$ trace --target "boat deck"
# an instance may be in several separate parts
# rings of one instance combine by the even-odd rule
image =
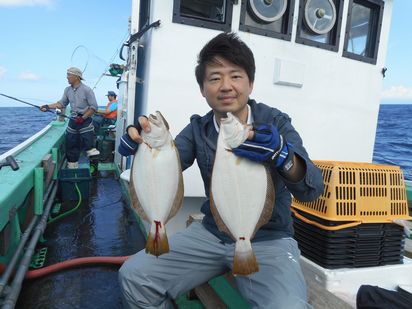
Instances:
[[[133,254],[144,247],[145,241],[135,217],[127,207],[122,197],[120,184],[114,177],[113,172],[101,172],[99,176],[92,179],[90,183],[90,189],[91,193],[88,200],[83,201],[80,208],[74,213],[48,226],[44,234],[44,242],[38,244],[38,249],[47,247],[47,254],[44,266],[79,257],[102,256],[123,256]],[[117,277],[118,266],[84,266],[66,270],[36,279],[25,281],[16,307],[21,309],[40,308],[58,309],[71,308],[121,308],[121,300]],[[78,202],[71,202],[62,206],[66,210],[75,207]]]

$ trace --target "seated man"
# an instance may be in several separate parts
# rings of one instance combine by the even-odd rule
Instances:
[[[115,124],[117,117],[117,102],[116,98],[117,96],[115,92],[113,91],[108,91],[107,97],[108,97],[109,102],[107,105],[105,109],[100,109],[96,111],[96,113],[93,118],[95,130],[96,134],[98,134],[101,126],[105,126]]]

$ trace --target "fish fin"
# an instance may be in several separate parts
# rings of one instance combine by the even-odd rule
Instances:
[[[236,241],[236,239],[225,224],[220,215],[215,205],[212,192],[210,192],[210,208],[214,219],[217,226],[219,230],[220,231],[225,233],[229,236],[235,241]]]
[[[235,246],[235,252],[233,262],[233,267],[232,271],[234,275],[242,275],[246,276],[259,271],[259,267],[255,256],[252,248],[250,240],[242,237],[236,241]]]
[[[160,111],[157,111],[162,118],[165,125],[168,131],[170,128],[168,123]]]
[[[269,169],[266,167],[267,188],[266,193],[265,204],[263,208],[259,219],[257,223],[254,231],[252,234],[251,239],[253,239],[254,235],[255,235],[259,228],[268,223],[272,215],[274,207],[275,199],[275,191],[273,182]]]
[[[153,255],[157,257],[162,254],[169,252],[169,247],[168,240],[165,228],[163,223],[159,221],[152,222],[146,243],[145,252]]]
[[[132,207],[137,213],[140,218],[148,222],[150,222],[150,221],[143,208],[142,207],[135,190],[133,179],[133,175],[131,174],[130,176],[129,189],[131,200],[131,205]],[[131,173],[133,173],[134,161],[134,159],[132,165],[131,169]]]
[[[178,186],[174,201],[168,217],[165,221],[166,224],[171,218],[175,216],[181,207],[183,202],[184,192],[184,187],[183,176],[181,167],[180,158],[177,148],[176,148],[173,143],[173,146],[177,156],[178,164],[179,175]]]

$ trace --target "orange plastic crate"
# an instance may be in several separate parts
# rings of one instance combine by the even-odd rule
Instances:
[[[412,220],[409,214],[405,184],[402,171],[399,166],[365,163],[330,161],[313,161],[322,171],[325,186],[323,194],[316,200],[312,202],[301,202],[295,199],[292,202],[292,210],[297,209],[323,219],[333,221],[351,221],[354,225],[362,223],[382,223],[391,222],[395,219],[403,219]]]

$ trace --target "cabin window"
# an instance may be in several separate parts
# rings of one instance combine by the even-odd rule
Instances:
[[[365,62],[369,63],[376,64],[382,20],[384,6],[384,2],[380,0],[351,0],[349,4],[346,32],[343,56]]]
[[[239,29],[242,31],[254,33],[260,35],[277,38],[290,41],[291,37],[294,4],[295,0],[243,0],[241,6],[241,12]]]
[[[174,0],[173,15],[173,22],[176,23],[184,24],[218,30],[225,31],[231,31],[232,13],[233,4],[231,0]]]
[[[342,15],[343,0],[300,0],[299,13],[297,29],[296,42],[302,44],[308,45],[333,51],[337,51],[339,47],[339,43]]]

